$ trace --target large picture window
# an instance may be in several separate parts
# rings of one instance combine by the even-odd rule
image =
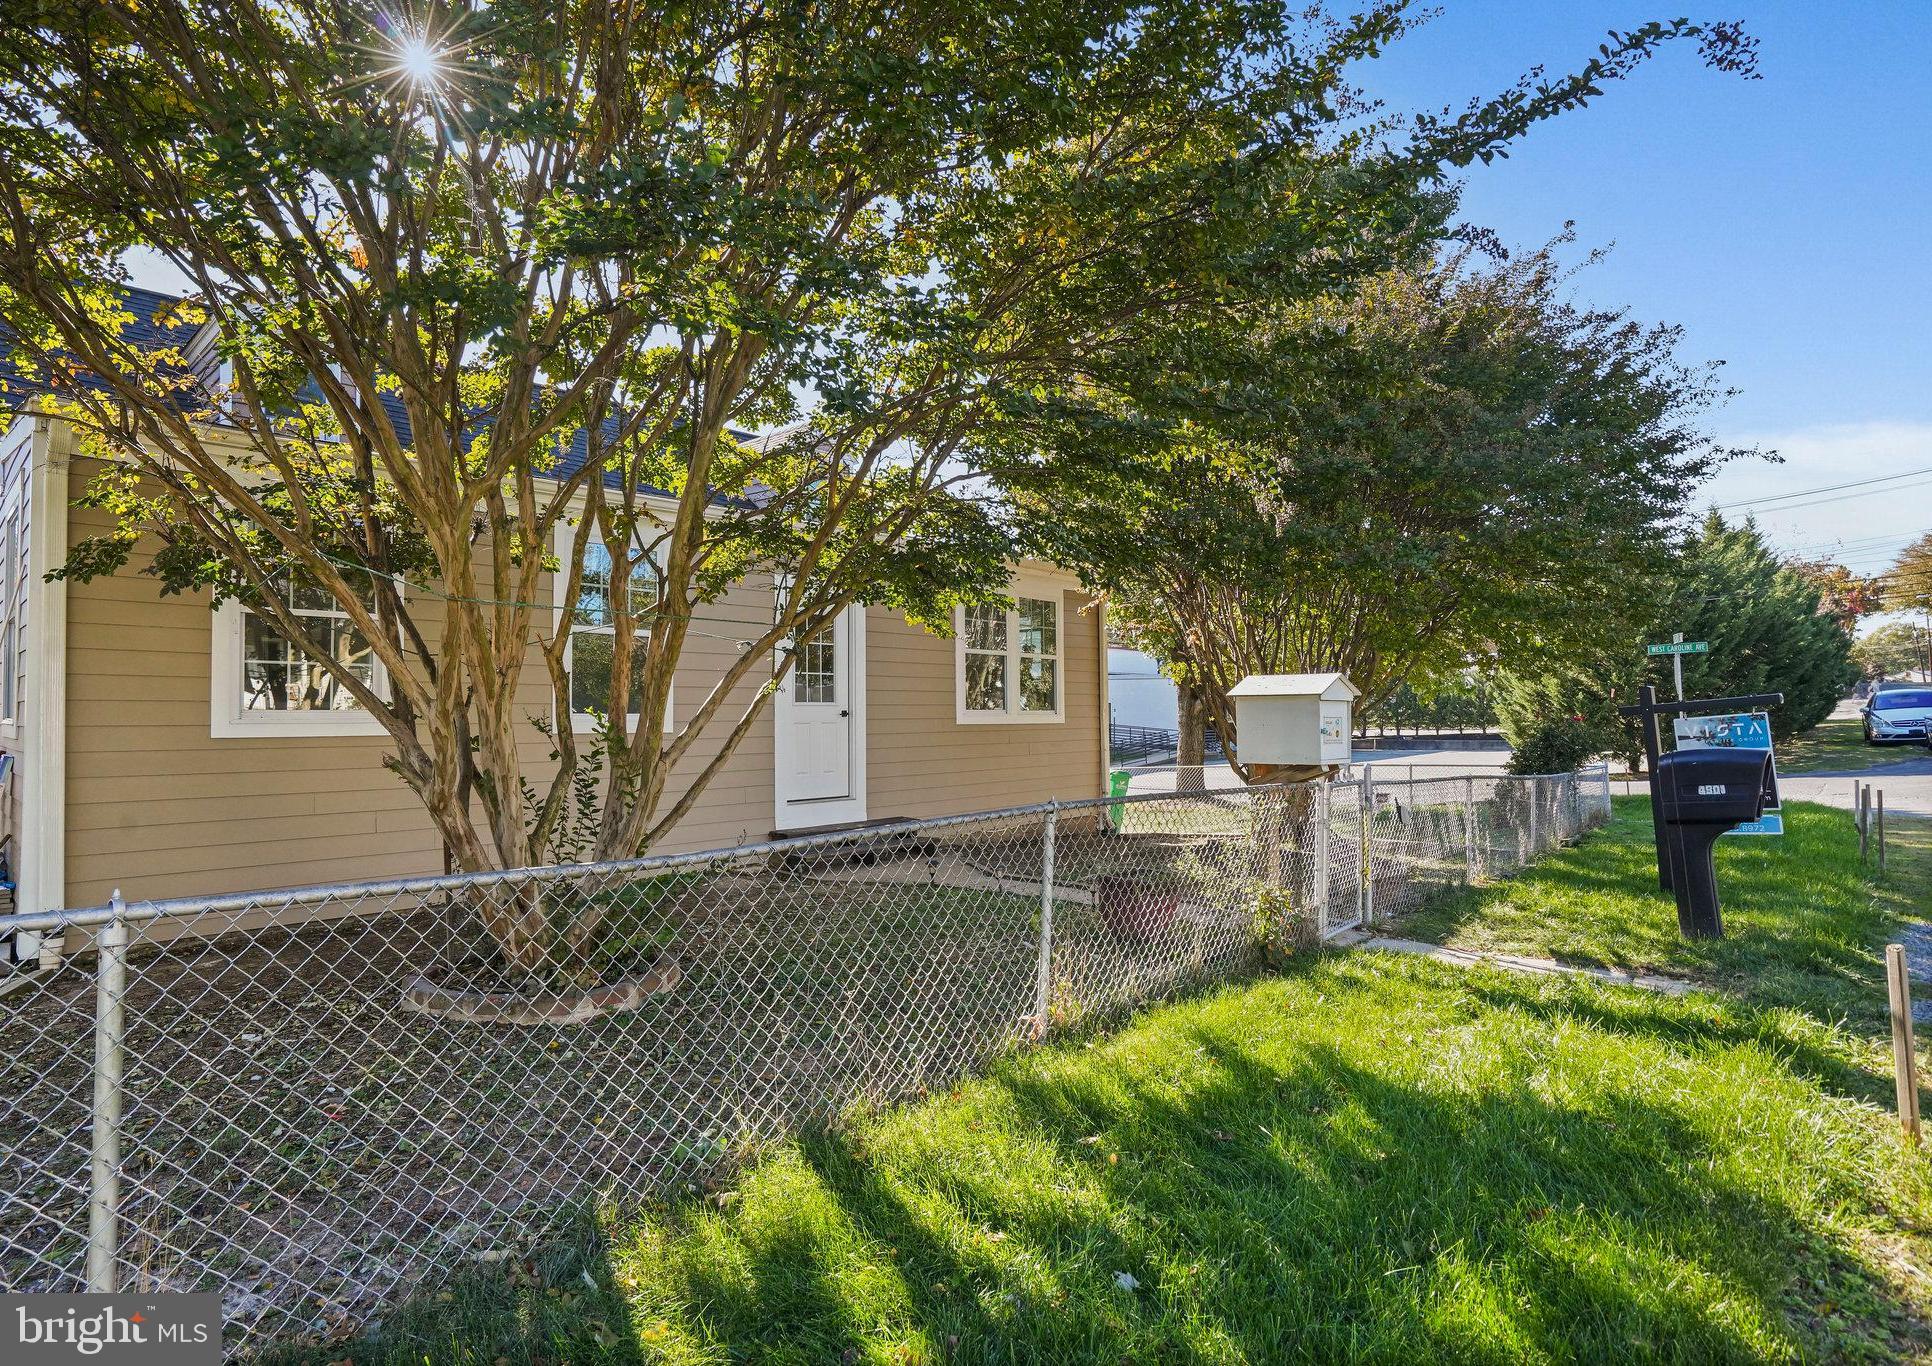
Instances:
[[[559,605],[567,614],[566,628],[571,633],[566,657],[573,722],[579,730],[589,728],[595,715],[608,710],[615,651],[614,564],[607,547],[595,538],[585,545],[578,593],[573,603]],[[641,668],[643,644],[650,638],[647,626],[657,605],[659,588],[657,568],[648,556],[641,556],[629,571],[625,587],[636,632],[630,686],[630,718],[635,718],[642,704]],[[561,553],[568,556],[574,546],[574,537],[568,527],[560,529]],[[559,571],[557,582],[560,596],[567,588],[567,575]],[[666,728],[672,725],[670,706],[666,707]]]
[[[961,723],[1044,722],[1063,720],[1062,682],[1060,649],[1061,603],[1059,596],[1041,596],[1018,591],[1010,608],[994,604],[976,604],[957,609],[955,622],[958,660],[957,718]]]
[[[215,613],[210,732],[216,736],[384,734],[380,721],[366,711],[337,675],[321,661],[285,638],[268,616],[231,600]],[[297,575],[280,579],[274,589],[298,619],[312,642],[340,669],[361,681],[379,696],[386,696],[387,676],[369,644],[331,593]]]

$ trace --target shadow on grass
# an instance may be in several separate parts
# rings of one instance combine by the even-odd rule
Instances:
[[[355,1337],[337,1338],[325,1316],[313,1334],[257,1351],[252,1359],[277,1366],[346,1362],[406,1366],[507,1362],[514,1366],[547,1366],[551,1363],[591,1361],[636,1362],[647,1360],[629,1304],[618,1288],[607,1237],[588,1214],[561,1224],[559,1232],[525,1253],[473,1266],[408,1300],[377,1324],[341,1326],[360,1330]]]
[[[1886,1188],[1864,1124],[1818,1092],[1884,1104],[1889,1083],[1857,1060],[1884,1022],[1867,941],[1895,919],[1841,868],[1843,831],[1799,823],[1809,871],[1760,846],[1732,854],[1759,901],[1735,917],[1733,940],[1673,952],[1674,916],[1627,828],[1493,887],[1443,895],[1411,920],[1473,929],[1507,897],[1530,930],[1536,904],[1615,901],[1573,929],[1578,955],[1629,925],[1638,964],[1699,974],[1716,991],[1680,1001],[1359,956],[1299,959],[1280,980],[1165,1011],[1122,1035],[1009,1059],[953,1097],[807,1134],[746,1172],[727,1209],[689,1200],[645,1215],[606,1244],[594,1232],[515,1266],[490,1268],[393,1316],[379,1336],[315,1350],[308,1360],[479,1362],[710,1360],[851,1361],[1758,1359],[1925,1353],[1932,1340],[1841,1217],[1849,1209],[1885,1228],[1913,1199]]]
[[[1856,835],[1846,814],[1807,803],[1789,805],[1785,838],[1725,841],[1719,848],[1719,876],[1727,933],[1719,942],[1687,942],[1678,935],[1674,900],[1657,887],[1647,803],[1620,799],[1615,823],[1578,846],[1497,884],[1446,891],[1402,921],[1396,932],[1460,947],[1545,955],[1573,964],[1653,971],[1690,979],[1712,990],[1760,1009],[1787,1007],[1845,1024],[1870,1039],[1886,1032],[1886,1012],[1880,952],[1883,944],[1918,907],[1913,903],[1929,882],[1925,830],[1901,826],[1897,860],[1883,878],[1858,862]]]
[[[1670,1113],[1622,1101],[1569,1111],[1524,1095],[1429,1099],[1320,1047],[1283,1070],[1257,1060],[1222,1035],[1194,1034],[1229,1079],[1178,1103],[1135,1085],[1118,1101],[1061,1087],[1012,1086],[1023,1113],[1066,1138],[1083,1128],[1187,1137],[1203,1156],[1185,1166],[1100,1170],[1112,1197],[1151,1222],[1184,1221],[1182,1257],[1218,1261],[1221,1279],[1242,1284],[1256,1312],[1222,1312],[1215,1322],[1249,1360],[1336,1359],[1361,1349],[1420,1360],[1493,1352],[1607,1359],[1667,1342],[1695,1357],[1744,1359],[1759,1349],[1685,1288],[1685,1271],[1766,1288],[1749,1297],[1749,1315],[1775,1331],[1774,1266],[1758,1249],[1791,1243],[1802,1231],[1775,1206],[1699,1177],[1693,1164],[1648,1165],[1633,1179],[1605,1181],[1604,1173],[1654,1163],[1660,1152],[1688,1159],[1701,1145]],[[1711,1222],[1678,1226],[1647,1248],[1602,1245],[1667,1208],[1700,1210]],[[1641,1282],[1585,1273],[1605,1252],[1650,1254]],[[1439,1318],[1431,1306],[1458,1301],[1499,1311]],[[1186,1345],[1156,1336],[1154,1346],[1164,1353]],[[1171,1300],[1192,1288],[1155,1286]],[[1559,1209],[1568,1228],[1543,1224]]]
[[[1721,1100],[1647,1088],[1639,1065],[1593,1080],[1592,1067],[1633,1051],[1629,1038],[1754,1042],[1752,1030],[1644,1017],[1644,1007],[1553,999],[1543,983],[1496,981],[1437,1009],[1443,980],[1321,958],[1253,991],[1266,1007],[1315,1000],[1358,1031],[1262,1026],[1234,1006],[1247,992],[1180,1009],[1111,1042],[1010,1060],[954,1097],[808,1134],[748,1172],[728,1209],[688,1201],[651,1215],[587,1263],[556,1267],[610,1285],[609,1253],[631,1301],[632,1321],[587,1296],[577,1315],[598,1315],[602,1336],[531,1292],[458,1291],[457,1306],[494,1305],[495,1320],[422,1306],[392,1323],[394,1345],[341,1352],[362,1360],[655,1360],[905,1361],[1676,1359],[1713,1361],[1825,1356],[1854,1339],[1865,1352],[1924,1347],[1907,1306],[1816,1213],[1735,1155]],[[1769,1057],[1703,1063],[1710,1084],[1733,1084],[1736,1065],[1773,1088],[1793,1085]],[[1461,1027],[1483,1032],[1467,1076],[1427,1052]],[[1832,1322],[1812,1320],[1813,1302],[1830,1301]],[[1522,1041],[1499,1062],[1494,1038]],[[1766,1165],[1795,1159],[1774,1143]],[[1830,1071],[1832,1060],[1785,1058]]]
[[[1575,1020],[1609,1033],[1651,1040],[1677,1048],[1687,1045],[1713,1049],[1760,1045],[1775,1054],[1786,1068],[1835,1096],[1882,1105],[1891,1103],[1894,1087],[1889,1075],[1860,1066],[1845,1054],[1820,1045],[1818,1032],[1775,1009],[1761,1009],[1738,1003],[1701,1001],[1695,997],[1649,1000],[1625,993],[1530,995],[1485,980],[1471,983],[1470,994],[1484,1004],[1515,1010],[1552,1024]]]

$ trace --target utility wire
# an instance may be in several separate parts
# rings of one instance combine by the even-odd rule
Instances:
[[[1845,489],[1862,488],[1872,485],[1932,474],[1932,467],[1894,474],[1821,486],[1778,495],[1767,495],[1761,498],[1737,500],[1729,503],[1712,505],[1719,511],[1743,507],[1759,507],[1765,504],[1810,497],[1815,494],[1832,493]]]
[[[1776,514],[1873,496],[1890,494],[1924,487],[1932,483],[1932,479],[1921,478],[1880,488],[1870,488],[1797,502],[1786,503],[1775,506],[1762,506],[1752,507],[1748,515]]]

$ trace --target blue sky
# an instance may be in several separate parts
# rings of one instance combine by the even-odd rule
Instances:
[[[1610,257],[1577,277],[1577,297],[1597,305],[1628,305],[1640,319],[1683,323],[1686,359],[1721,359],[1738,397],[1708,421],[1721,436],[1781,450],[1785,464],[1737,464],[1712,483],[1709,500],[1728,504],[1932,466],[1932,85],[1932,5],[1923,0],[1722,0],[1708,12],[1675,0],[1441,0],[1442,13],[1359,74],[1392,108],[1432,108],[1498,89],[1535,64],[1563,72],[1586,60],[1607,32],[1670,16],[1739,17],[1760,40],[1761,81],[1747,82],[1704,69],[1689,46],[1663,54],[1588,108],[1537,127],[1509,159],[1468,172],[1463,215],[1517,245],[1538,245],[1575,220],[1577,247],[1613,246]],[[1841,547],[1857,569],[1882,569],[1898,545],[1932,526],[1932,474],[1836,501],[1762,508],[1758,521],[1786,549]]]

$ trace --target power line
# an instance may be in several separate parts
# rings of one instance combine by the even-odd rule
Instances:
[[[1792,499],[1805,498],[1822,493],[1833,493],[1843,489],[1861,488],[1877,484],[1932,474],[1932,466],[1921,469],[1902,472],[1890,475],[1826,485],[1777,495],[1767,495],[1761,498],[1738,500],[1729,503],[1712,505],[1718,510],[1758,506]]]
[[[1840,539],[1803,545],[1776,547],[1781,554],[1796,556],[1833,554],[1844,555],[1857,555],[1867,552],[1875,552],[1885,547],[1902,547],[1915,538],[1916,533],[1902,533],[1893,535],[1853,539]]]
[[[1910,482],[1889,485],[1883,488],[1871,488],[1798,502],[1785,503],[1774,507],[1757,506],[1750,508],[1750,515],[1761,513],[1776,514],[1871,496],[1889,494],[1923,487],[1932,483],[1932,479],[1915,479]],[[1741,504],[1734,504],[1730,507],[1746,506]]]

